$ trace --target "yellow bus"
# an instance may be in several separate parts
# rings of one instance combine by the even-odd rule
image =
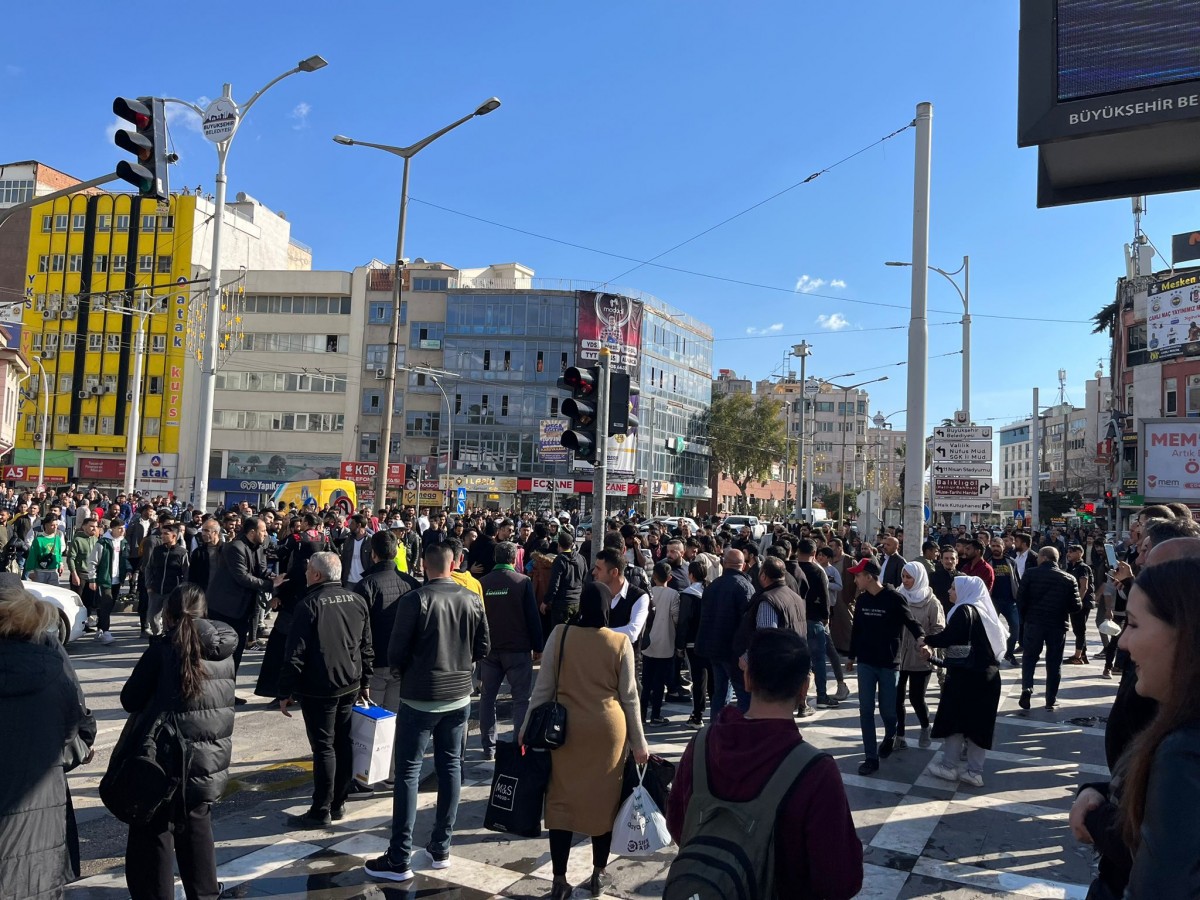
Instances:
[[[277,488],[272,498],[275,509],[286,510],[291,503],[301,510],[312,505],[318,510],[328,507],[342,510],[349,516],[357,510],[357,499],[356,486],[352,481],[335,479],[311,480],[287,482]]]

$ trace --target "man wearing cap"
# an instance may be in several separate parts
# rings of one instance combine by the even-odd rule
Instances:
[[[984,546],[982,542],[976,538],[967,536],[957,544],[959,557],[958,570],[960,574],[979,577],[983,582],[990,595],[994,585],[995,577],[994,570],[988,562],[983,559]]]
[[[881,584],[881,567],[868,557],[846,571],[853,576],[856,589],[860,592],[856,600],[850,649],[858,664],[859,716],[866,760],[859,767],[859,775],[870,775],[879,770],[879,759],[891,756],[897,725],[896,696],[902,633],[906,628],[921,646],[924,642],[923,630],[913,617],[905,598],[894,589]],[[880,713],[884,723],[884,741],[877,746],[875,707],[877,690]]]

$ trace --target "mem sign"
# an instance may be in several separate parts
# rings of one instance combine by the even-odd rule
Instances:
[[[1200,422],[1183,419],[1170,418],[1166,419],[1143,419],[1140,423],[1142,431],[1140,444],[1143,460],[1140,469],[1142,481],[1140,488],[1147,501],[1174,501],[1193,502],[1200,501]]]

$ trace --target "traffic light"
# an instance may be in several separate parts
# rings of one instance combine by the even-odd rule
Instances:
[[[1110,502],[1113,498],[1113,491],[1105,491],[1105,498],[1106,502]]]
[[[117,176],[134,186],[141,197],[167,201],[169,194],[167,166],[171,159],[167,152],[165,106],[163,98],[144,97],[133,99],[118,97],[113,102],[113,111],[120,118],[134,124],[135,130],[118,130],[113,138],[116,146],[134,155],[135,161],[121,160],[116,167]]]
[[[631,375],[624,373],[613,372],[610,376],[608,436],[629,434],[639,425],[638,420],[631,408],[631,399],[640,394],[640,389],[631,383]]]
[[[578,460],[583,460],[595,465],[597,461],[597,392],[600,374],[598,365],[589,368],[569,367],[558,381],[558,386],[571,392],[572,396],[563,401],[561,410],[570,420],[570,426],[563,434],[560,440],[562,446],[572,451]]]
[[[1092,502],[1087,502],[1083,504],[1083,512],[1090,515],[1095,513],[1095,504]]]

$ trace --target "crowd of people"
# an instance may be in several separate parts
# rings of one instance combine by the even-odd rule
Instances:
[[[552,898],[569,897],[566,864],[575,834],[591,837],[593,872],[584,886],[592,897],[603,893],[627,758],[644,765],[654,732],[676,723],[698,730],[684,755],[664,813],[682,851],[703,837],[709,804],[768,804],[775,844],[772,877],[778,896],[851,897],[862,887],[863,858],[837,765],[804,743],[797,722],[856,698],[862,741],[861,775],[870,776],[894,753],[909,749],[905,720],[914,715],[921,749],[942,745],[927,771],[948,782],[982,789],[1006,668],[1022,681],[1018,707],[1030,710],[1043,661],[1040,703],[1055,709],[1063,665],[1095,666],[1098,678],[1121,676],[1106,743],[1113,779],[1082,788],[1071,814],[1073,833],[1101,855],[1096,897],[1200,896],[1198,868],[1163,863],[1200,858],[1198,759],[1200,623],[1188,586],[1200,573],[1200,528],[1183,505],[1146,507],[1118,548],[1093,533],[934,529],[914,561],[901,556],[902,534],[888,529],[869,542],[852,530],[779,522],[757,538],[750,528],[611,520],[585,536],[571,515],[404,510],[228,509],[210,515],[166,501],[82,493],[38,497],[8,493],[0,499],[0,544],[13,574],[0,575],[0,744],[13,764],[0,780],[0,896],[52,897],[78,873],[78,851],[64,772],[89,761],[96,727],[47,609],[23,589],[21,578],[70,584],[83,598],[97,642],[112,643],[116,607],[133,606],[145,650],[120,694],[130,719],[109,768],[170,715],[189,750],[183,786],[154,815],[129,826],[125,876],[133,899],[171,897],[174,859],[189,899],[218,897],[211,812],[225,785],[234,735],[238,672],[246,652],[263,652],[253,692],[302,719],[314,762],[309,809],[286,822],[291,830],[323,829],[344,817],[351,792],[390,792],[395,802],[388,850],[364,865],[373,879],[408,881],[418,852],[436,869],[449,867],[466,754],[496,758],[500,688],[509,684],[514,738],[523,742],[535,710],[552,700],[565,708],[571,736],[555,753],[544,806],[553,873]],[[397,714],[391,772],[365,787],[351,778],[351,709],[368,700]],[[421,763],[431,744],[439,788],[427,846],[413,848]],[[45,710],[32,737],[7,726],[34,708]],[[1093,622],[1104,650],[1102,666],[1086,655]],[[765,801],[781,772],[798,786]],[[478,748],[468,736],[472,709],[478,710]],[[687,718],[671,723],[671,704],[684,704]],[[17,826],[29,814],[40,823],[35,830]]]

